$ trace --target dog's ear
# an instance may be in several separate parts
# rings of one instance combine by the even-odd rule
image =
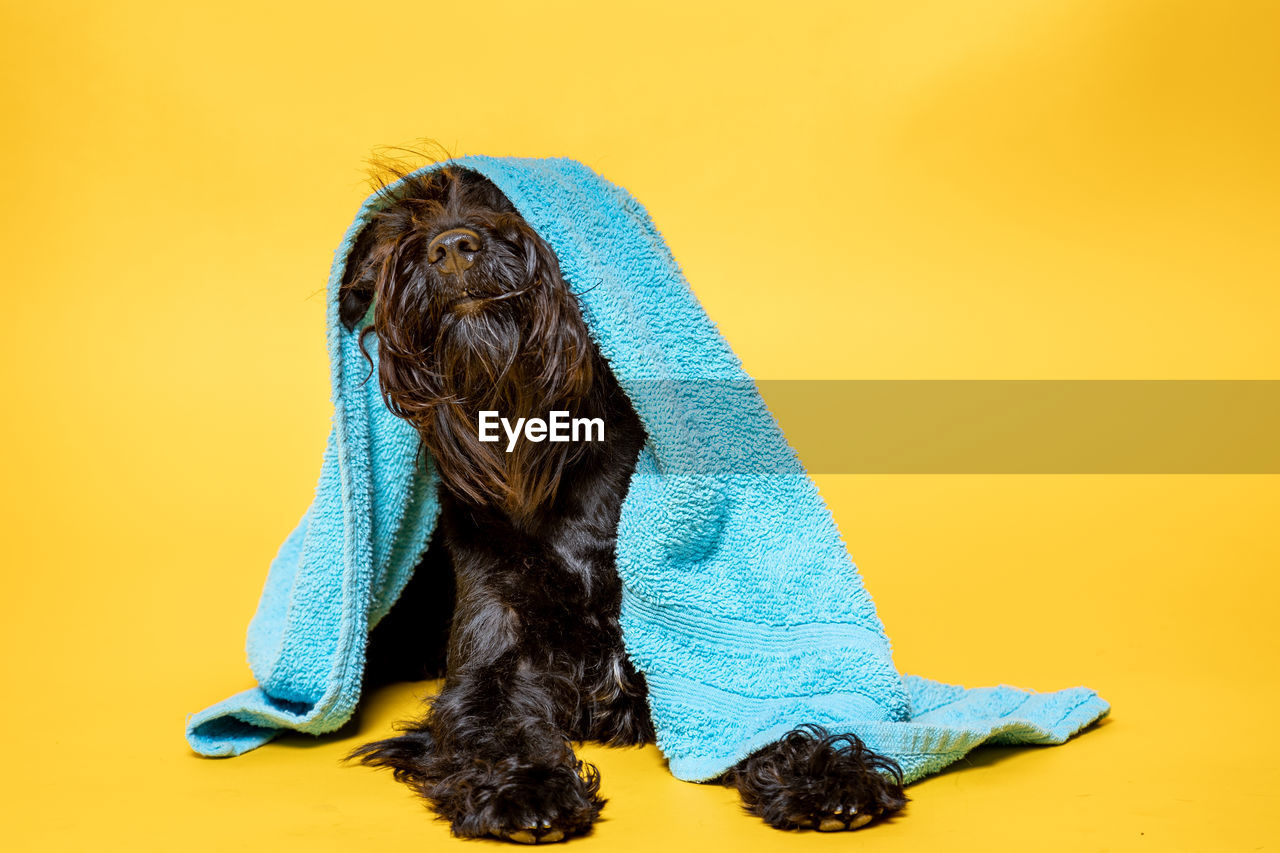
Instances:
[[[352,249],[347,258],[339,293],[339,309],[341,321],[348,330],[352,330],[366,314],[375,296],[375,276],[369,265],[370,255],[375,243],[375,228],[370,224],[363,228],[358,236]]]

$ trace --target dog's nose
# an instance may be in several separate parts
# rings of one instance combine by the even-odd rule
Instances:
[[[481,249],[483,244],[479,233],[467,228],[454,228],[442,232],[434,237],[429,243],[427,254],[429,263],[438,267],[442,273],[458,273],[470,268],[474,264],[475,256]]]

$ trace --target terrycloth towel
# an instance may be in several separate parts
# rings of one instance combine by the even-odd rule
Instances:
[[[1085,687],[1040,694],[1008,687],[965,689],[897,673],[880,619],[824,503],[737,359],[699,304],[645,210],[629,194],[573,160],[466,157],[453,162],[487,175],[554,249],[596,341],[649,433],[621,513],[616,560],[623,583],[622,624],[629,655],[646,677],[659,746],[681,780],[708,780],[797,725],[811,722],[860,735],[869,747],[900,762],[908,782],[937,771],[982,742],[1058,744],[1108,711],[1108,704]],[[320,735],[347,722],[358,701],[368,630],[389,611],[424,550],[438,514],[436,473],[416,467],[417,433],[387,410],[357,341],[339,322],[337,293],[348,254],[360,230],[381,202],[376,194],[366,201],[337,251],[328,286],[327,332],[335,413],[314,502],[274,559],[248,638],[248,656],[259,685],[189,718],[186,737],[197,752],[212,756],[236,755],[264,744],[286,728]]]

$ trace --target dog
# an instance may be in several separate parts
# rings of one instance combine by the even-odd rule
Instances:
[[[373,313],[361,336],[377,335],[377,380],[388,408],[413,426],[421,438],[421,464],[435,464],[441,481],[438,530],[399,601],[370,634],[366,683],[445,677],[443,687],[418,721],[400,724],[401,735],[358,747],[348,758],[391,771],[426,800],[460,838],[488,836],[524,843],[556,842],[587,833],[603,808],[598,770],[576,758],[571,742],[592,741],[618,746],[654,743],[645,678],[628,659],[619,622],[621,585],[614,561],[616,528],[633,469],[646,438],[643,425],[594,342],[553,251],[494,184],[474,171],[446,163],[433,171],[390,175],[380,187],[385,205],[358,235],[339,290],[341,321],[351,330]],[[893,815],[905,806],[901,769],[850,734],[832,734],[817,725],[802,725],[738,763],[718,780],[739,790],[745,808],[778,829],[848,830]],[[531,419],[562,410],[606,423],[603,441],[483,441],[477,425],[480,411]]]

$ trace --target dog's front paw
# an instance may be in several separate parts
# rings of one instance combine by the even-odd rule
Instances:
[[[593,766],[581,762],[548,766],[533,764],[513,757],[495,761],[476,760],[465,771],[452,775],[433,786],[429,796],[443,816],[449,819],[454,833],[462,837],[490,836],[525,844],[557,842],[588,831],[605,803],[599,796],[599,774]]]
[[[853,735],[830,735],[819,726],[802,726],[739,763],[726,775],[725,782],[737,786],[747,809],[778,829],[856,830],[876,819],[899,811],[906,804],[900,768],[894,762],[870,751]]]

